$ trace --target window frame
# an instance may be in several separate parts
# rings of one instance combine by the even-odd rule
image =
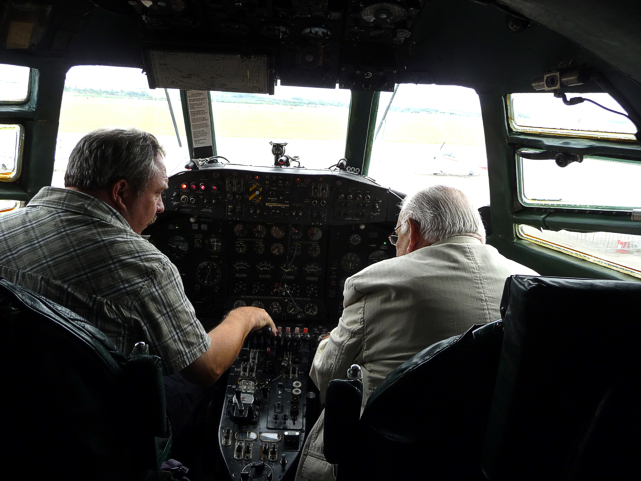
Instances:
[[[19,129],[18,140],[18,144],[16,148],[16,154],[15,161],[16,167],[14,172],[11,176],[6,176],[0,172],[0,182],[6,182],[10,183],[15,182],[20,178],[22,171],[23,160],[25,141],[25,127],[22,123],[10,121],[14,119],[0,119],[0,126],[17,126]],[[3,120],[9,120],[6,122]]]
[[[619,142],[631,142],[636,143],[636,139],[633,134],[593,131],[585,131],[569,129],[558,129],[546,127],[535,127],[521,126],[516,123],[515,118],[513,104],[513,95],[521,93],[536,93],[534,92],[514,92],[507,95],[506,101],[507,113],[507,124],[509,133],[524,134],[531,134],[561,138],[571,139],[572,138],[601,140]],[[535,92],[538,93],[550,93],[548,92]],[[591,92],[594,93],[604,93],[602,92]]]
[[[549,241],[532,236],[521,231],[523,226],[534,227],[528,224],[515,222],[514,226],[516,238],[522,241],[542,247],[589,263],[604,268],[641,280],[641,270],[634,269],[612,261],[607,260],[574,248],[568,247]],[[624,234],[620,232],[612,231],[613,234]],[[595,233],[604,231],[592,231]],[[558,230],[551,230],[554,232],[558,232]],[[563,231],[568,229],[559,229]]]
[[[521,206],[528,208],[549,209],[571,211],[585,211],[594,212],[596,211],[610,213],[616,212],[629,213],[641,207],[627,206],[595,206],[566,203],[560,204],[553,201],[546,203],[543,201],[532,201],[525,196],[525,182],[523,168],[523,158],[518,154],[522,151],[543,152],[546,150],[524,146],[521,146],[514,151],[514,157],[516,172],[516,177],[517,199]],[[586,157],[602,157],[607,158],[613,162],[619,162],[628,164],[637,163],[641,169],[641,161],[638,159],[632,159],[620,157],[617,158],[610,154],[585,154]],[[553,162],[552,159],[547,162]],[[603,160],[604,163],[609,160]]]

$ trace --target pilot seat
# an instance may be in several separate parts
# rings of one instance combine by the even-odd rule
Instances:
[[[326,460],[337,465],[337,480],[389,479],[470,480],[484,480],[480,467],[482,446],[499,361],[503,332],[500,320],[481,326],[474,326],[463,335],[446,339],[427,348],[394,370],[370,397],[359,421],[361,394],[352,380],[335,380],[330,382],[326,396],[324,446]]]
[[[333,380],[328,386],[325,414],[325,457],[336,465],[337,481],[367,479],[488,480],[564,480],[641,479],[641,348],[641,323],[636,312],[641,296],[641,283],[633,282],[525,276],[513,276],[507,280],[501,306],[501,321],[471,328],[466,334],[435,343],[393,371],[369,399],[359,419],[362,385],[353,380]]]
[[[166,420],[164,388],[159,357],[145,354],[143,344],[139,343],[131,356],[127,359],[103,333],[69,310],[43,297],[0,278],[0,381],[2,385],[0,401],[0,469],[5,479],[126,480],[137,481],[159,479],[161,463],[168,458],[171,442],[170,428]]]

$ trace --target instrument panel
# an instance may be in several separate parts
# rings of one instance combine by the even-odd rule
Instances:
[[[224,313],[236,307],[248,305],[264,308],[277,324],[285,322],[336,325],[342,311],[342,291],[346,278],[373,263],[395,256],[395,250],[387,238],[397,219],[399,199],[396,194],[368,179],[350,173],[289,168],[256,168],[215,164],[208,168],[176,174],[169,179],[169,188],[164,194],[165,211],[145,232],[156,247],[167,255],[178,268],[187,294],[207,329],[210,321],[219,320]]]
[[[299,453],[320,409],[315,388],[307,376],[321,335],[337,325],[343,309],[343,289],[346,279],[367,266],[395,256],[395,248],[389,243],[388,236],[397,223],[399,195],[368,179],[352,174],[330,171],[312,171],[296,168],[253,168],[218,164],[205,169],[185,172],[172,176],[164,196],[165,211],[145,232],[151,242],[169,257],[179,270],[186,293],[205,328],[209,331],[230,309],[249,305],[265,309],[276,323],[278,335],[260,331],[249,333],[238,357],[229,370],[218,431],[219,450],[230,479],[264,480],[293,479]]]

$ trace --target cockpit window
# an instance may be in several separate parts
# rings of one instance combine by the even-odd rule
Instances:
[[[565,105],[561,98],[555,98],[553,93],[542,93],[516,93],[508,96],[508,103],[510,126],[515,132],[545,133],[553,135],[624,140],[635,140],[633,135],[636,131],[634,124],[624,116],[605,110],[590,102],[585,102],[575,105]],[[582,97],[596,102],[609,109],[625,114],[623,109],[608,93],[572,94],[567,93],[567,98]]]
[[[489,204],[489,185],[487,173],[487,162],[479,97],[474,90],[457,86],[419,85],[399,84],[394,93],[382,92],[380,97],[374,141],[368,175],[384,184],[406,193],[410,193],[424,187],[441,184],[459,188],[478,206]]]
[[[0,181],[14,181],[19,177],[22,160],[22,147],[23,129],[21,125],[15,124],[0,124]]]
[[[575,161],[561,168],[554,159],[530,159],[517,155],[517,185],[520,202],[525,206],[595,210],[619,210],[628,211],[641,208],[641,198],[638,193],[638,187],[641,183],[641,162],[593,156],[584,156],[581,162]],[[538,151],[522,150],[522,156]]]
[[[641,236],[627,234],[607,232],[575,232],[563,230],[557,231],[537,228],[520,224],[517,228],[517,234],[520,238],[539,245],[548,248],[636,277],[641,278]]]
[[[102,66],[78,66],[70,69],[67,74],[61,110],[59,130],[56,147],[54,171],[52,186],[63,186],[67,162],[72,149],[85,134],[98,128],[119,127],[135,127],[155,135],[167,153],[165,160],[167,171],[169,175],[183,169],[189,158],[187,141],[180,99],[180,92],[176,89],[149,89],[146,77],[140,69]]]
[[[14,211],[24,206],[24,203],[22,202],[11,200],[0,200],[0,216]]]
[[[28,100],[29,96],[29,91],[30,67],[0,64],[0,104],[5,103],[22,103]]]
[[[232,163],[259,166],[274,165],[274,160],[269,142],[287,142],[286,155],[299,157],[301,165],[308,168],[326,168],[336,164],[338,160],[344,157],[351,95],[349,90],[278,86],[274,95],[211,92],[216,147],[218,155],[224,156]]]

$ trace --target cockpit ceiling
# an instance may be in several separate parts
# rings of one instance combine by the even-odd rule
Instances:
[[[0,41],[8,50],[0,52],[0,59],[22,59],[22,63],[37,66],[38,57],[58,59],[71,64],[99,64],[143,67],[143,54],[153,49],[238,54],[242,56],[264,55],[270,59],[270,75],[279,78],[283,85],[374,90],[392,90],[395,83],[435,83],[464,85],[483,90],[520,91],[528,89],[534,77],[570,62],[641,81],[641,31],[636,26],[641,18],[641,2],[630,0],[608,3],[604,0],[500,0],[500,5],[491,4],[494,0],[85,0],[31,1],[41,10],[32,15],[35,26],[30,41],[19,45],[10,42],[11,21],[24,26],[26,20],[16,0],[7,0],[0,12]]]
[[[564,36],[601,57],[641,84],[641,30],[639,26],[641,19],[641,2],[633,0],[497,0],[500,4]]]

